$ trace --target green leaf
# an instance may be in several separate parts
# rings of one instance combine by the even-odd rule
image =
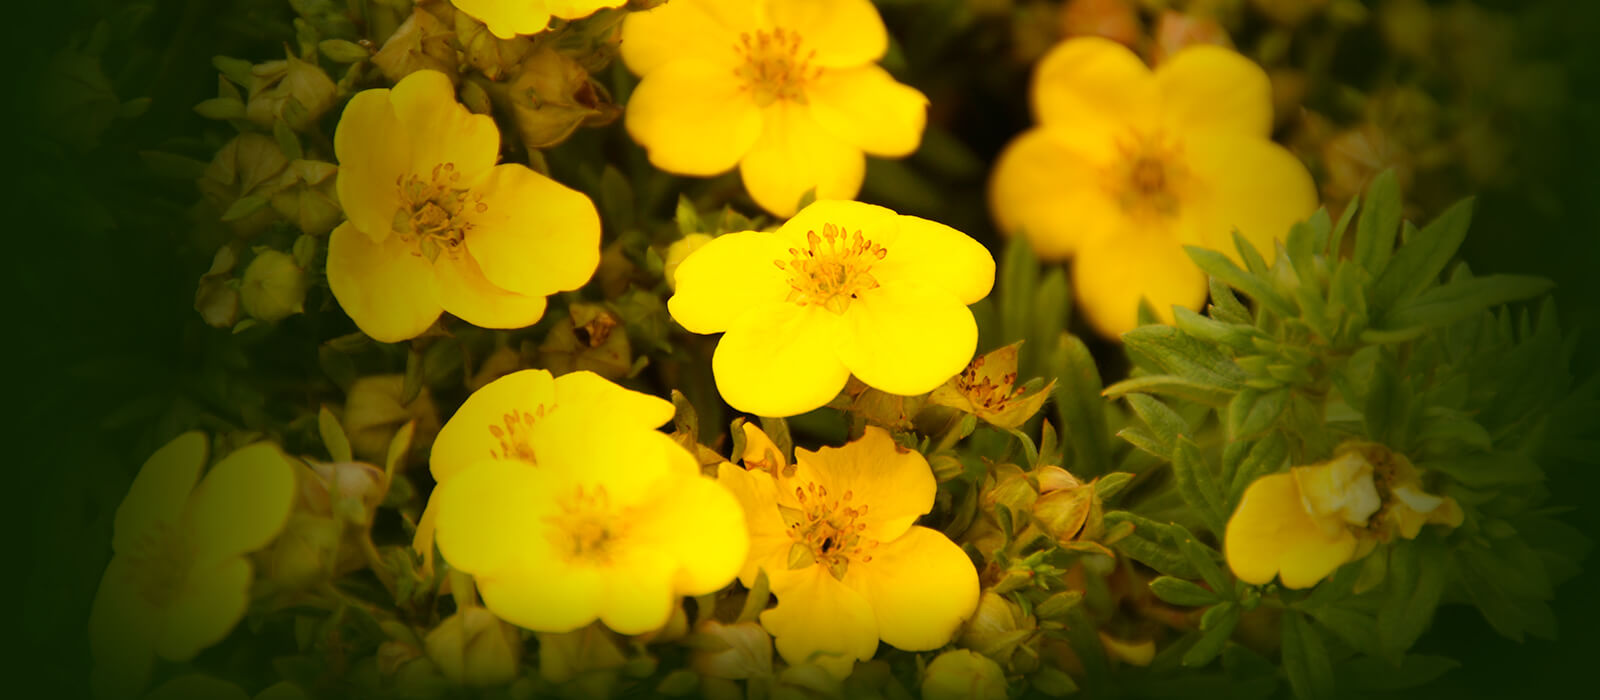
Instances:
[[[318,426],[320,435],[331,459],[335,462],[351,462],[353,458],[350,444],[343,428],[325,405],[320,407],[318,415]]]
[[[1161,573],[1179,578],[1190,579],[1200,578],[1200,574],[1175,546],[1174,526],[1159,523],[1127,511],[1111,511],[1104,514],[1104,522],[1108,530],[1125,521],[1135,526],[1133,533],[1116,541],[1112,546],[1120,553],[1152,568]]]
[[[1182,657],[1183,666],[1193,668],[1203,667],[1211,662],[1222,650],[1236,628],[1240,618],[1238,604],[1231,602],[1227,602],[1207,610],[1202,620],[1202,633],[1200,637]]]
[[[1054,394],[1063,441],[1072,447],[1073,471],[1085,476],[1102,473],[1108,468],[1110,460],[1109,431],[1105,411],[1100,374],[1092,356],[1081,340],[1069,333],[1062,333],[1051,364],[1055,369],[1059,379]]]
[[[329,39],[318,42],[318,48],[322,54],[335,63],[354,63],[371,57],[373,53],[360,45],[351,41],[340,39]]]
[[[599,185],[599,196],[596,203],[603,214],[602,218],[612,231],[619,233],[631,230],[634,226],[635,199],[632,186],[625,176],[614,166],[608,164],[602,172]]]
[[[1263,391],[1251,388],[1247,388],[1235,395],[1227,408],[1227,427],[1229,438],[1233,440],[1245,439],[1267,430],[1282,413],[1288,404],[1289,390],[1285,388]]]
[[[274,137],[282,153],[291,161],[303,159],[304,153],[298,137],[283,118],[279,118],[274,121],[273,130]]]
[[[218,97],[203,101],[194,107],[195,112],[208,119],[219,120],[243,119],[245,115],[245,104],[239,99]]]
[[[270,202],[267,197],[259,195],[252,195],[236,199],[222,215],[220,219],[225,222],[235,221],[251,215],[265,207]]]
[[[1315,257],[1321,247],[1312,226],[1309,222],[1298,222],[1291,226],[1285,245],[1289,262],[1300,283],[1297,292],[1302,290],[1314,296],[1319,288],[1316,272]],[[1319,296],[1316,301],[1322,301]]]
[[[1215,346],[1185,333],[1176,327],[1163,325],[1149,325],[1136,328],[1123,335],[1124,345],[1130,357],[1139,366],[1184,378],[1200,384],[1212,386],[1222,390],[1236,390],[1242,388],[1247,376],[1230,357]]]
[[[1109,501],[1122,492],[1131,482],[1134,475],[1127,472],[1112,472],[1095,480],[1094,485],[1097,495],[1102,502]]]
[[[1139,449],[1163,460],[1170,459],[1171,450],[1169,444],[1161,440],[1150,431],[1140,427],[1131,425],[1118,431],[1116,435]]]
[[[1231,233],[1232,240],[1249,273],[1258,277],[1268,277],[1269,268],[1263,257],[1250,241],[1243,236],[1238,230],[1234,229]]]
[[[1070,312],[1070,294],[1065,274],[1062,268],[1056,266],[1045,274],[1035,290],[1032,311],[1033,324],[1026,338],[1048,339],[1059,337],[1065,328]],[[1046,374],[1045,362],[1050,348],[1047,342],[1032,342],[1023,344],[1019,352],[1019,377],[1030,378]]]
[[[702,223],[697,209],[689,198],[685,195],[680,194],[675,211],[675,221],[681,235],[686,236],[695,233],[702,233]]]
[[[1217,561],[1217,553],[1211,548],[1201,543],[1181,525],[1173,524],[1171,528],[1173,533],[1172,538],[1180,552],[1205,582],[1220,595],[1233,590],[1231,577],[1224,573]]]
[[[1146,375],[1123,380],[1105,389],[1104,395],[1110,398],[1117,398],[1134,392],[1174,397],[1215,407],[1224,406],[1233,394],[1225,390],[1178,376],[1161,374],[1163,375]]]
[[[1261,335],[1253,326],[1245,323],[1230,323],[1206,317],[1182,306],[1174,306],[1175,323],[1178,328],[1188,335],[1217,344],[1227,346],[1241,352],[1250,352],[1254,350],[1253,338]]]
[[[1226,509],[1230,512],[1248,486],[1262,476],[1279,471],[1288,460],[1288,442],[1281,431],[1273,431],[1254,443],[1232,476],[1229,488],[1229,496]]]
[[[1398,302],[1409,299],[1435,283],[1464,240],[1472,217],[1473,200],[1469,198],[1456,203],[1441,214],[1400,247],[1382,273],[1373,284],[1369,296],[1369,306],[1385,311]]]
[[[1298,612],[1289,611],[1283,615],[1281,628],[1283,665],[1295,695],[1302,700],[1319,700],[1323,698],[1332,698],[1334,694],[1334,680],[1331,662],[1326,654],[1322,639],[1316,628],[1306,623]]]
[[[1007,343],[1027,338],[1034,322],[1032,306],[1039,280],[1038,262],[1025,238],[1017,237],[1007,243],[1003,252],[997,290],[1001,328],[1001,343]]]
[[[1185,250],[1192,260],[1209,275],[1255,299],[1258,303],[1285,318],[1291,318],[1297,315],[1293,305],[1269,286],[1264,280],[1241,269],[1226,256],[1219,252],[1194,246],[1185,246]]]
[[[1143,394],[1129,394],[1126,399],[1140,419],[1151,429],[1151,433],[1158,441],[1164,451],[1158,454],[1164,457],[1170,457],[1176,438],[1191,431],[1185,419],[1159,400]]]
[[[1392,253],[1401,218],[1401,197],[1395,172],[1391,169],[1378,174],[1366,190],[1364,206],[1359,214],[1355,241],[1354,260],[1375,278],[1379,276],[1388,262]]]
[[[1390,692],[1410,689],[1430,683],[1449,671],[1460,666],[1459,662],[1446,657],[1430,655],[1411,654],[1406,656],[1398,666],[1379,658],[1368,656],[1353,658],[1340,667],[1340,678],[1346,680],[1351,690],[1363,692]]]
[[[1221,532],[1226,520],[1221,510],[1221,495],[1216,475],[1193,442],[1185,436],[1179,436],[1174,445],[1171,463],[1174,477],[1179,493],[1188,504],[1197,511],[1206,525],[1214,532]]]
[[[1378,653],[1379,645],[1376,620],[1370,615],[1339,606],[1309,608],[1304,611],[1345,643],[1355,650],[1365,653]]]
[[[1198,607],[1219,602],[1221,598],[1215,593],[1189,581],[1168,576],[1159,576],[1149,583],[1150,590],[1156,597],[1169,604],[1190,607]]]
[[[1325,251],[1330,260],[1338,260],[1341,256],[1344,237],[1360,205],[1360,199],[1359,194],[1346,203],[1339,220],[1330,233]]]
[[[1441,546],[1430,538],[1397,541],[1391,546],[1387,586],[1389,590],[1379,606],[1377,617],[1380,647],[1385,656],[1397,661],[1430,624],[1444,589],[1448,565]]]
[[[1518,275],[1489,275],[1457,280],[1428,290],[1389,309],[1381,318],[1376,330],[1399,334],[1397,339],[1402,340],[1431,328],[1449,325],[1498,305],[1534,297],[1547,292],[1554,284],[1546,278]],[[1376,334],[1370,336],[1363,334],[1363,341],[1372,338],[1371,342],[1389,342],[1395,337]]]

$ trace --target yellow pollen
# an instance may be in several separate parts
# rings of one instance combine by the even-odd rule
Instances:
[[[852,562],[868,563],[879,542],[862,536],[868,525],[861,521],[868,511],[867,505],[849,505],[854,493],[847,490],[841,497],[829,498],[826,489],[814,483],[808,483],[803,487],[796,485],[795,493],[802,506],[802,510],[784,509],[791,539],[791,561],[807,562],[824,566],[836,579],[842,579]]]
[[[552,545],[558,553],[565,554],[569,561],[604,565],[611,561],[614,546],[623,534],[623,524],[627,519],[613,512],[606,489],[598,485],[589,490],[580,485],[571,497],[560,502],[561,512],[544,519],[551,527],[548,534]]]
[[[880,286],[871,273],[873,264],[884,259],[889,252],[886,248],[865,238],[859,229],[850,237],[838,226],[825,224],[821,235],[814,231],[807,232],[807,249],[792,248],[788,251],[792,257],[790,261],[774,260],[777,268],[788,270],[788,283],[791,289],[786,299],[801,306],[818,305],[840,315],[859,294]]]
[[[127,553],[131,564],[129,568],[131,583],[142,599],[156,607],[164,607],[173,601],[188,575],[193,562],[192,544],[186,536],[168,523],[159,522],[135,540],[132,550]]]
[[[760,29],[753,35],[748,32],[742,33],[734,48],[741,60],[733,74],[742,82],[741,91],[748,91],[758,106],[765,107],[781,99],[806,104],[805,86],[820,77],[823,69],[810,65],[817,52],[813,49],[808,50],[803,47],[801,36],[795,31],[775,28],[769,31]]]
[[[469,216],[486,212],[488,207],[481,197],[461,185],[461,176],[452,162],[437,164],[425,177],[416,173],[399,176],[396,181],[400,206],[395,215],[393,230],[406,242],[416,246],[412,254],[433,261],[442,252],[453,257],[458,254],[467,233],[472,227]]]
[[[534,421],[544,415],[545,407],[541,404],[533,411],[513,411],[503,414],[501,425],[491,424],[487,426],[489,432],[499,443],[499,450],[490,449],[490,457],[497,459],[518,459],[536,465],[537,460],[531,444],[530,435]]]
[[[1182,146],[1157,137],[1124,140],[1117,145],[1121,155],[1103,176],[1106,187],[1128,215],[1141,219],[1170,217],[1178,214],[1188,175],[1187,169],[1182,165]]]

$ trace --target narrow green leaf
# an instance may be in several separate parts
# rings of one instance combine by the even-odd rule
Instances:
[[[1244,237],[1236,228],[1231,232],[1232,240],[1249,273],[1258,277],[1266,277],[1269,273],[1269,268],[1262,255],[1249,240]]]
[[[1321,638],[1315,627],[1306,623],[1297,611],[1284,613],[1281,628],[1283,665],[1295,695],[1302,700],[1319,700],[1333,697],[1335,688],[1331,662],[1327,655]]]
[[[675,221],[681,235],[686,236],[695,233],[703,233],[701,220],[697,209],[692,202],[686,195],[680,194],[675,211]]]
[[[1002,254],[1000,273],[997,277],[997,293],[1001,325],[1001,343],[1007,343],[1026,338],[1033,325],[1032,305],[1039,280],[1039,270],[1038,261],[1026,239],[1017,236],[1007,243]]]
[[[1262,278],[1252,275],[1241,269],[1222,253],[1208,249],[1192,246],[1185,246],[1185,250],[1193,261],[1204,271],[1211,276],[1255,299],[1259,303],[1285,318],[1297,316],[1293,305],[1269,286]]]
[[[1330,260],[1340,259],[1342,254],[1343,241],[1350,224],[1354,219],[1355,214],[1360,207],[1360,196],[1355,196],[1346,204],[1339,219],[1330,234],[1325,251]]]
[[[1229,404],[1227,410],[1227,426],[1229,438],[1233,440],[1245,439],[1260,433],[1271,427],[1274,421],[1282,414],[1288,403],[1289,391],[1286,387],[1265,391],[1248,388],[1239,392]]]
[[[1134,393],[1141,393],[1174,397],[1215,407],[1225,406],[1232,396],[1232,392],[1175,375],[1160,374],[1162,375],[1146,375],[1127,379],[1106,388],[1103,394],[1109,398],[1117,398]]]
[[[1159,440],[1169,456],[1178,436],[1186,434],[1190,431],[1187,421],[1161,401],[1147,395],[1134,393],[1126,396],[1128,402],[1138,416],[1151,430],[1152,435]]]
[[[1176,485],[1180,494],[1187,503],[1199,513],[1207,526],[1214,532],[1222,532],[1226,516],[1222,513],[1221,494],[1216,475],[1194,443],[1187,436],[1179,436],[1175,442],[1171,463]]]
[[[299,138],[283,118],[279,118],[274,121],[273,130],[274,137],[282,153],[291,161],[303,159],[304,155]]]
[[[260,210],[268,204],[270,200],[266,197],[261,195],[250,195],[236,199],[220,217],[222,221],[229,222],[242,219]]]
[[[1392,253],[1401,218],[1401,198],[1397,179],[1393,170],[1386,170],[1377,175],[1367,189],[1364,204],[1358,219],[1355,243],[1354,260],[1375,278],[1381,274]]]
[[[318,428],[325,447],[331,459],[335,462],[349,462],[353,460],[351,446],[344,430],[338,420],[325,405],[320,407],[318,415]]]
[[[1176,327],[1163,325],[1140,326],[1123,335],[1124,346],[1135,363],[1147,369],[1155,370],[1226,390],[1236,390],[1242,387],[1247,376],[1229,356],[1216,346],[1189,335]]]
[[[1112,472],[1095,480],[1094,485],[1097,495],[1103,503],[1111,500],[1129,485],[1134,475],[1127,472]]]
[[[1305,610],[1307,614],[1353,649],[1365,653],[1378,653],[1379,645],[1376,620],[1370,615],[1343,607],[1329,606]]]
[[[1081,340],[1069,333],[1060,334],[1057,348],[1051,364],[1058,372],[1058,381],[1054,394],[1063,441],[1071,446],[1073,457],[1073,471],[1086,476],[1102,473],[1109,467],[1110,457],[1109,430],[1105,413],[1105,402],[1101,395],[1102,387],[1100,374],[1092,356]]]
[[[1254,348],[1252,339],[1260,334],[1252,325],[1241,323],[1229,323],[1206,317],[1182,306],[1174,306],[1175,325],[1190,336],[1217,344],[1227,346],[1242,352],[1249,352]]]
[[[1159,599],[1173,605],[1195,607],[1216,603],[1221,600],[1215,593],[1189,581],[1168,576],[1159,576],[1149,583],[1150,590]]]
[[[1435,283],[1464,240],[1472,217],[1474,202],[1469,198],[1456,203],[1433,220],[1400,248],[1371,287],[1369,303],[1373,309],[1388,310],[1396,303],[1409,299]]]
[[[1530,298],[1547,292],[1554,284],[1546,278],[1518,275],[1490,275],[1455,281],[1428,290],[1387,310],[1377,325],[1378,331],[1399,331],[1431,328],[1449,325],[1498,305]]]
[[[195,112],[208,119],[219,120],[243,119],[245,115],[245,104],[239,99],[219,97],[203,101],[194,107]]]
[[[1202,623],[1203,632],[1200,637],[1182,658],[1183,666],[1193,668],[1203,667],[1211,662],[1222,650],[1236,628],[1240,618],[1238,604],[1231,602],[1227,602],[1207,610],[1204,620],[1209,621],[1209,625]],[[1215,616],[1211,614],[1217,611],[1222,611]]]
[[[1149,430],[1136,426],[1130,425],[1118,431],[1116,435],[1139,449],[1163,460],[1169,460],[1171,454],[1170,443],[1164,442]]]
[[[1172,524],[1173,539],[1178,549],[1194,569],[1212,589],[1220,594],[1232,590],[1232,578],[1225,573],[1217,562],[1218,554],[1211,548],[1201,543],[1181,525]]]

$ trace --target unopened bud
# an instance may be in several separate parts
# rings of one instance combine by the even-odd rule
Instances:
[[[285,528],[274,542],[268,558],[267,570],[269,578],[275,583],[289,590],[304,589],[333,575],[339,548],[340,527],[331,517],[309,513],[294,513]]]
[[[1034,637],[1037,629],[1034,617],[1024,614],[1018,605],[994,589],[983,591],[975,614],[966,624],[959,638],[959,644],[994,659],[1008,660],[1016,649]]]
[[[194,307],[208,325],[217,328],[230,328],[240,320],[240,297],[237,285],[231,280],[231,273],[237,261],[237,250],[230,245],[218,249],[208,272],[201,276],[196,291]]]
[[[996,505],[1006,505],[1014,514],[1028,511],[1038,497],[1038,492],[1021,468],[1014,465],[1007,464],[996,468],[994,475],[994,483],[983,495],[983,503],[986,510],[992,511]]]
[[[709,618],[696,627],[696,634],[720,641],[726,647],[717,650],[697,649],[692,654],[690,664],[695,671],[705,676],[728,679],[760,678],[770,676],[772,669],[772,643],[770,635],[756,622],[746,622],[734,624],[724,624]]]
[[[337,86],[319,66],[291,56],[284,61],[272,61],[254,66],[251,71],[252,76],[245,116],[249,120],[268,129],[281,117],[295,131],[304,131],[318,120],[333,106],[337,92]]]
[[[966,649],[955,649],[939,655],[925,668],[921,691],[922,700],[1006,700],[1008,693],[1004,672],[996,662],[985,656]]]
[[[501,621],[485,609],[473,607],[460,610],[426,635],[424,643],[428,656],[445,676],[456,683],[474,687],[484,687],[504,684],[516,677],[522,648],[520,633],[513,627]]]
[[[280,175],[289,163],[275,139],[262,133],[247,132],[239,135],[220,149],[196,184],[202,195],[239,235],[248,236],[259,232],[274,220],[275,212],[266,205],[281,183]]]
[[[372,61],[390,81],[397,82],[411,73],[420,70],[434,70],[443,73],[454,83],[459,80],[458,53],[452,43],[454,36],[452,24],[448,24],[430,10],[448,15],[455,11],[447,2],[415,6],[411,14],[384,43],[380,50],[373,56]]]
[[[277,183],[278,189],[271,198],[272,208],[307,235],[320,235],[328,233],[344,217],[335,192],[337,166],[326,162],[307,160],[294,160],[285,170]]]
[[[276,250],[266,249],[259,252],[246,269],[240,291],[243,307],[250,316],[262,321],[273,322],[302,312],[307,288],[306,273],[289,254]]]
[[[385,462],[390,444],[400,426],[409,421],[416,420],[411,448],[417,450],[429,448],[440,427],[438,412],[427,388],[423,387],[415,399],[403,406],[400,402],[405,384],[404,375],[393,374],[363,377],[355,381],[348,391],[343,419],[343,424],[356,459],[376,464]]]
[[[520,73],[512,82],[509,89],[515,123],[527,148],[545,148],[562,142],[581,125],[601,126],[620,116],[621,108],[611,102],[604,89],[592,80],[587,70],[572,59],[558,52],[553,47],[545,46],[531,51],[520,64]]]

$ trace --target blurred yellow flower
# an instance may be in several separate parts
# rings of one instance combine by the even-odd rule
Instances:
[[[624,22],[621,55],[629,68],[643,78],[628,103],[625,124],[630,135],[646,149],[653,165],[682,175],[715,176],[738,166],[747,190],[760,206],[780,217],[793,216],[803,195],[814,188],[818,199],[853,199],[860,189],[865,167],[864,153],[882,157],[905,157],[918,148],[925,125],[928,100],[921,92],[899,83],[876,63],[889,47],[883,21],[870,0],[675,0],[649,11],[632,14]]]
[[[994,281],[994,260],[981,244],[948,226],[856,202],[818,201],[773,232],[741,232],[722,235],[690,254],[675,270],[676,291],[667,304],[672,316],[692,333],[725,333],[714,352],[713,369],[719,392],[735,409],[766,416],[792,416],[824,405],[841,391],[851,373],[872,388],[903,396],[929,392],[963,370],[976,348],[976,324],[967,306],[987,296]]]
[[[474,575],[487,608],[506,621],[535,631],[567,632],[599,619],[621,634],[639,634],[666,625],[680,596],[710,593],[729,583],[744,560],[748,543],[739,505],[725,489],[701,475],[697,460],[668,436],[652,429],[672,417],[672,404],[655,397],[629,391],[585,371],[553,379],[543,370],[527,370],[503,377],[473,394],[440,433],[433,447],[432,470],[438,482],[418,534],[421,548],[436,534],[439,550],[454,568]]]
[[[210,447],[204,434],[189,431],[165,445],[145,462],[115,515],[112,554],[90,612],[89,633],[94,665],[91,681],[96,697],[131,697],[146,686],[155,657],[183,662],[225,638],[245,613],[253,574],[251,562],[245,555],[269,544],[286,524],[297,488],[293,468],[287,457],[272,443],[255,443],[229,454],[200,478]]]
[[[870,425],[861,438],[840,448],[798,449],[793,469],[777,464],[747,470],[725,462],[719,469],[719,481],[732,490],[743,507],[750,534],[750,555],[738,576],[748,587],[763,570],[779,603],[759,616],[762,624],[775,638],[778,651],[791,664],[815,662],[842,678],[858,660],[871,659],[880,640],[907,651],[927,651],[943,646],[977,607],[979,588],[976,571],[968,555],[941,533],[912,523],[932,508],[937,483],[922,454],[898,446],[885,430]]]
[[[1367,555],[1378,542],[1398,537],[1415,538],[1425,523],[1459,526],[1464,515],[1454,499],[1423,492],[1419,473],[1405,458],[1377,445],[1353,443],[1341,447],[1333,460],[1265,476],[1250,484],[1227,526],[1225,536],[1226,559],[1237,577],[1246,583],[1265,584],[1277,577],[1289,588],[1310,588],[1344,563]]]
[[[332,231],[326,268],[330,287],[343,308],[367,335],[384,342],[398,342],[420,335],[445,310],[475,325],[492,328],[520,328],[542,317],[548,294],[582,287],[598,265],[600,227],[597,212],[588,198],[520,164],[496,164],[501,136],[490,116],[472,114],[456,101],[450,80],[442,73],[425,69],[408,75],[392,89],[364,90],[349,101],[335,132],[335,148],[340,163],[336,190],[349,220]]]
[[[553,17],[570,20],[586,17],[603,8],[615,8],[625,4],[628,0],[451,0],[457,9],[485,23],[493,34],[502,39],[510,39],[518,35],[530,35],[544,31]]]
[[[1184,253],[1182,245],[1198,245],[1236,254],[1230,238],[1234,229],[1270,256],[1272,243],[1317,206],[1316,192],[1307,169],[1290,152],[1269,140],[1272,121],[1269,80],[1262,68],[1230,50],[1214,46],[1190,46],[1171,56],[1153,72],[1129,49],[1104,38],[1077,38],[1060,43],[1036,66],[1031,100],[1038,125],[1010,143],[1000,157],[990,187],[991,208],[1003,233],[1024,235],[1042,259],[1072,259],[1075,295],[1095,329],[1114,336],[1135,327],[1141,296],[1169,319],[1172,304],[1198,309],[1207,296],[1206,278]]]

